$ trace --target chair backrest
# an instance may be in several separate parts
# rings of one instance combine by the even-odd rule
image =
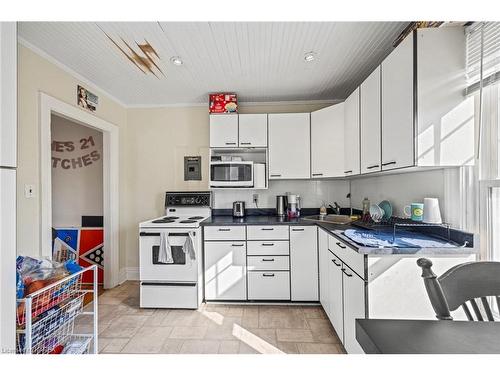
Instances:
[[[486,320],[495,321],[490,300],[495,300],[498,308],[500,311],[500,262],[472,262],[460,264],[451,268],[438,278],[432,270],[432,263],[429,259],[423,258],[419,258],[416,263],[422,268],[422,277],[433,308],[436,313],[436,317],[441,320],[451,320],[450,311],[455,311],[461,306],[470,322],[475,320],[482,321]],[[474,318],[471,312],[471,308],[475,316]]]

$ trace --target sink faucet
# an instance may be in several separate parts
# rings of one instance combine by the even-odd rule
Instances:
[[[335,207],[333,207],[330,203],[329,207],[334,211],[334,214],[339,215],[340,215],[340,209],[341,209],[340,205],[336,202],[334,202]]]

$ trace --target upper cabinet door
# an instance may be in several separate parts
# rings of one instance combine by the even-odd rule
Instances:
[[[311,113],[311,178],[339,177],[344,176],[344,103],[340,103]]]
[[[306,179],[310,178],[310,113],[285,113],[281,114],[268,114],[269,138],[269,179]]]
[[[412,166],[414,165],[414,51],[413,34],[409,34],[382,63],[382,170],[386,170]]]
[[[16,22],[0,22],[0,167],[16,167],[17,141],[17,43]]]
[[[344,133],[344,175],[347,176],[355,175],[360,173],[360,127],[359,104],[359,94],[360,92],[359,87],[345,100],[344,111],[345,120]]]
[[[380,91],[381,83],[381,70],[379,65],[361,85],[360,99],[361,149],[361,173],[367,173],[381,171],[381,95]]]
[[[239,147],[267,147],[267,114],[239,114]]]
[[[210,115],[210,147],[238,147],[238,114],[219,114],[217,115]]]

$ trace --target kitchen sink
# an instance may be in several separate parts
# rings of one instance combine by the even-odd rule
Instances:
[[[303,217],[304,221],[305,220],[328,223],[339,224],[347,224],[352,222],[350,216],[344,215],[339,215],[331,214],[329,215],[316,215]]]

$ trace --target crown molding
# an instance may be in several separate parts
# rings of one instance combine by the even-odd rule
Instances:
[[[325,104],[330,105],[337,104],[345,100],[339,99],[326,99],[324,100],[311,100],[289,101],[275,101],[255,102],[251,102],[239,101],[238,106],[246,107],[255,106],[267,106],[304,105]],[[207,107],[209,103],[205,102],[205,103],[195,102],[191,103],[159,104],[151,105],[146,104],[132,105],[127,106],[127,108],[132,109],[165,108],[190,107]]]
[[[33,52],[56,66],[72,76],[83,84],[101,93],[125,108],[130,107],[124,103],[113,95],[108,92],[97,85],[93,82],[86,78],[44,51],[29,42],[18,35],[17,39],[19,44],[29,49]]]

